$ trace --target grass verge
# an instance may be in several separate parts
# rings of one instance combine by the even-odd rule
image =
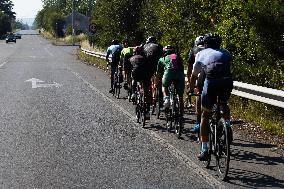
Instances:
[[[107,65],[106,61],[100,58],[91,56],[84,53],[79,49],[78,50],[77,55],[79,59],[83,61],[87,64],[90,65],[94,65],[100,69],[104,69],[102,70],[107,71]]]
[[[246,121],[254,123],[256,125],[260,126],[266,130],[269,131],[274,134],[277,135],[284,137],[284,112],[282,108],[278,108],[273,106],[258,102],[252,100],[246,99],[236,96],[232,96],[230,100],[229,101],[229,105],[231,109],[231,113],[234,118],[242,119]]]

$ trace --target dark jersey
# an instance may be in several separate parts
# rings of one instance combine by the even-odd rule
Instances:
[[[156,70],[159,59],[162,57],[163,49],[163,47],[161,45],[153,43],[147,43],[149,44],[145,44],[143,48],[144,48],[144,53],[147,59],[147,61],[149,65],[149,70],[152,75]]]
[[[189,55],[187,63],[188,61],[188,65],[189,64],[193,65],[195,61],[195,57],[197,53],[204,49],[204,47],[201,47],[197,46],[191,49],[190,50]]]
[[[141,55],[133,55],[129,60],[132,65],[132,76],[135,80],[140,81],[142,81],[148,78],[147,69],[148,67],[147,62],[145,57]]]

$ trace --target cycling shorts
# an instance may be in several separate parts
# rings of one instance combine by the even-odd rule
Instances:
[[[132,65],[130,61],[125,61],[123,64],[124,71],[129,72],[127,73],[131,72],[132,68]]]
[[[175,85],[176,87],[177,93],[179,96],[183,96],[184,91],[185,87],[185,82],[184,73],[178,71],[170,70],[166,70],[164,73],[162,80],[162,83],[163,87],[169,87],[172,81],[175,81]]]
[[[148,73],[147,75],[147,71],[144,66],[137,66],[133,68],[132,71],[132,78],[137,81],[142,82],[150,80],[151,77]]]
[[[224,103],[227,102],[230,97],[233,87],[233,79],[231,78],[222,78],[220,79],[205,79],[202,93],[201,98],[201,104],[203,108],[208,110],[212,110],[213,106],[217,101],[217,96],[219,99],[219,101]]]

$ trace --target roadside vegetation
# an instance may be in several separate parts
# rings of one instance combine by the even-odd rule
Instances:
[[[221,0],[181,0],[177,1],[167,0],[144,0],[140,1],[134,0],[107,0],[87,1],[81,0],[74,6],[76,11],[90,15],[91,21],[96,27],[96,32],[93,37],[89,38],[89,49],[95,48],[104,49],[110,45],[111,40],[115,38],[120,40],[127,38],[132,42],[131,47],[146,41],[145,40],[148,36],[153,35],[157,37],[162,45],[166,45],[170,44],[175,46],[185,61],[187,59],[189,48],[193,47],[194,40],[197,36],[202,35],[208,32],[216,32],[220,34],[223,40],[223,48],[229,50],[233,56],[233,70],[234,80],[276,89],[284,90],[284,2],[280,0],[233,0],[229,1]],[[281,109],[251,101],[246,101],[246,106],[240,106],[240,98],[234,97],[230,102],[233,110],[233,114],[237,116],[260,125],[276,134],[283,135],[283,109]],[[54,24],[58,18],[71,13],[72,7],[72,1],[49,0],[44,0],[44,9],[37,15],[38,26],[44,28],[55,35],[60,35]],[[92,6],[87,6],[90,1]],[[91,61],[99,61],[95,59]]]
[[[15,12],[12,11],[14,5],[12,1],[10,0],[1,0],[0,3],[0,39],[4,39],[6,34],[13,31],[17,31],[19,29],[26,29],[29,27],[28,25],[16,20]]]

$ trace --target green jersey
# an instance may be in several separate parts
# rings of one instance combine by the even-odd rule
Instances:
[[[123,62],[128,62],[130,57],[133,55],[133,49],[129,47],[127,48],[123,48],[123,50],[121,52],[120,60]]]

